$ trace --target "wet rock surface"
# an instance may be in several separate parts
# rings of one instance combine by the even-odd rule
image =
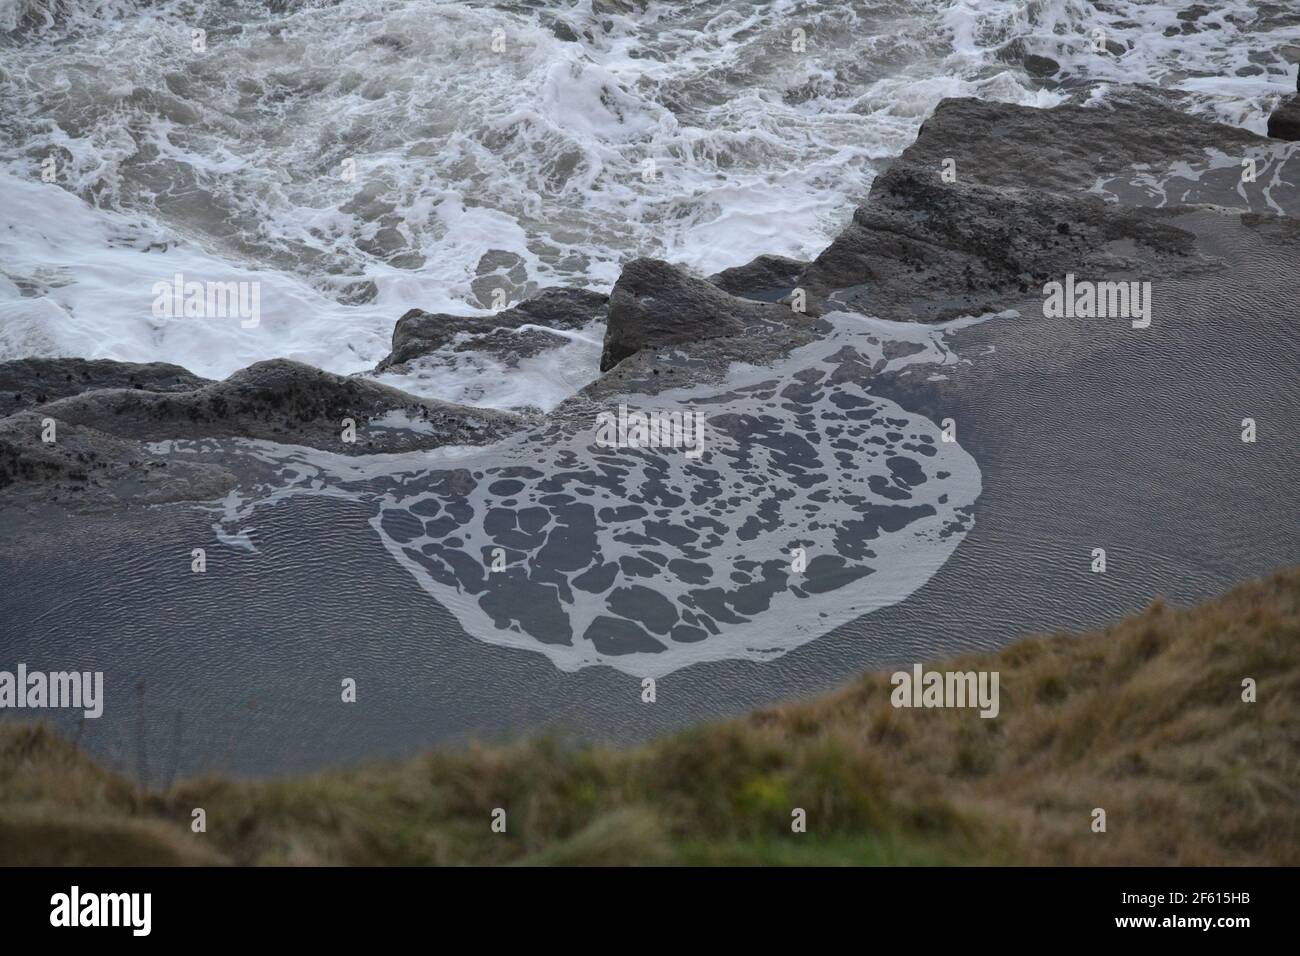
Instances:
[[[448,444],[470,445],[497,440],[522,425],[520,416],[423,399],[365,379],[334,375],[297,362],[274,360],[255,364],[219,382],[199,378],[175,366],[133,366],[123,363],[56,359],[5,363],[0,369],[5,381],[24,388],[11,394],[24,396],[45,382],[68,394],[0,417],[0,486],[23,500],[39,499],[91,506],[129,500],[141,503],[212,498],[229,489],[235,480],[220,464],[169,461],[167,454],[149,448],[147,443],[232,438],[258,439],[318,448],[345,455],[418,451]]]
[[[1136,270],[1168,272],[1192,253],[1192,236],[1155,218],[1111,207],[1098,198],[1069,198],[1037,191],[942,182],[937,170],[900,162],[891,167],[873,186],[871,201],[857,210],[850,226],[805,270],[800,283],[811,295],[825,299],[825,307],[849,308],[890,319],[934,322],[959,316],[997,310],[1008,299],[1071,272],[1101,276]]]
[[[1091,190],[1098,180],[1113,178],[1142,163],[1164,167],[1179,159],[1202,161],[1208,148],[1235,153],[1267,142],[1264,138],[1240,128],[1206,121],[1173,108],[1178,96],[1167,91],[1136,87],[1110,92],[1102,106],[1064,104],[1048,110],[965,98],[944,99],[922,126],[914,143],[903,152],[898,161],[939,171],[945,158],[955,159],[957,182],[1040,190],[1072,196]]]
[[[799,276],[809,263],[803,261],[775,255],[761,255],[744,265],[728,269],[709,277],[709,281],[731,295],[762,301],[774,301],[786,295],[796,286]]]
[[[486,316],[461,316],[412,310],[401,317],[394,328],[392,352],[378,364],[377,371],[386,371],[445,348],[463,351],[485,351],[500,356],[518,357],[523,354],[534,354],[565,341],[553,332],[527,327],[540,326],[546,329],[576,331],[603,317],[608,301],[605,295],[587,290],[566,288],[546,290],[511,308]]]
[[[0,363],[0,415],[8,415],[20,410],[93,389],[114,388],[170,392],[190,390],[210,384],[211,380],[200,377],[179,366],[163,363],[133,363],[75,358],[28,358]]]
[[[1270,116],[1268,123],[1268,134],[1271,138],[1289,141],[1300,141],[1300,93],[1283,102]]]
[[[1172,108],[1164,92],[1134,88],[1111,95],[1102,106],[1065,105],[1046,110],[967,99],[944,100],[923,126],[915,143],[874,183],[869,201],[857,209],[852,222],[798,279],[818,309],[847,308],[891,319],[929,321],[992,311],[1069,273],[1096,279],[1139,277],[1147,280],[1218,269],[1223,264],[1170,219],[1179,206],[1214,205],[1230,216],[1237,212],[1280,213],[1295,200],[1295,188],[1271,171],[1291,159],[1251,132],[1191,117]],[[1252,182],[1243,182],[1242,163],[1249,158],[1259,167]]]
[[[51,417],[125,438],[148,441],[207,438],[242,437],[306,445],[346,454],[402,451],[490,440],[512,430],[517,417],[423,399],[365,379],[335,375],[300,363],[280,359],[257,363],[218,382],[187,392],[165,393],[126,389],[100,389],[52,402],[39,410]],[[356,442],[340,439],[347,418],[355,422]]]
[[[215,499],[228,491],[237,483],[234,475],[218,464],[167,461],[163,456],[149,453],[142,444],[110,436],[96,429],[55,421],[38,412],[27,410],[0,419],[0,503],[20,506],[45,502],[60,502],[79,508],[111,507],[127,503],[155,504],[173,501]]]
[[[600,367],[605,372],[642,350],[691,345],[711,339],[730,338],[764,327],[781,328],[804,321],[788,307],[740,298],[661,260],[638,258],[625,267],[610,296],[609,315]]]

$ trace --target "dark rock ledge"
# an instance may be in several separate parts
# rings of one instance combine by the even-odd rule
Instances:
[[[173,366],[135,366],[125,363],[69,359],[0,363],[0,382],[21,386],[6,396],[23,409],[0,419],[0,498],[58,499],[69,505],[113,503],[128,499],[147,503],[214,498],[233,485],[233,477],[222,467],[181,462],[148,450],[147,443],[171,440],[246,438],[309,446],[347,455],[419,451],[447,444],[477,444],[495,441],[529,421],[525,417],[423,399],[363,378],[336,375],[284,359],[256,363],[219,382],[201,379]],[[354,422],[355,441],[344,441],[345,419]],[[54,421],[54,443],[44,441],[48,420]],[[57,390],[65,394],[51,401],[39,401]]]
[[[869,203],[856,209],[852,222],[804,272],[799,284],[820,301],[838,291],[833,305],[899,320],[933,321],[996,310],[1011,295],[1022,294],[1068,272],[1103,276],[1129,267],[1109,245],[1129,239],[1163,266],[1190,255],[1194,242],[1188,233],[1129,210],[1118,209],[1097,198],[1068,198],[1034,190],[942,182],[933,169],[899,161],[875,181]]]
[[[736,296],[763,301],[775,301],[789,294],[797,284],[800,275],[808,262],[775,255],[761,255],[744,265],[730,268],[710,277],[709,281],[726,292]]]
[[[153,392],[174,392],[192,390],[211,384],[211,380],[200,377],[179,366],[161,363],[143,364],[73,358],[29,358],[0,364],[0,416],[94,389],[112,388],[146,390]]]
[[[281,359],[259,362],[222,380],[188,391],[168,393],[126,389],[102,389],[64,398],[41,407],[41,412],[60,421],[92,428],[121,438],[152,442],[181,437],[186,439],[240,437],[305,445],[346,454],[411,451],[448,444],[472,444],[496,439],[516,427],[517,416],[423,399],[365,379],[335,375],[300,363]],[[355,422],[356,442],[345,442],[340,439],[345,418]],[[375,424],[379,421],[411,423],[409,427]]]

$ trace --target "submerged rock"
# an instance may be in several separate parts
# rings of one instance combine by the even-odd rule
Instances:
[[[1026,49],[1023,39],[1017,38],[999,48],[994,56],[1001,62],[1022,67],[1028,74],[1037,78],[1049,78],[1055,76],[1061,69],[1060,63],[1051,57],[1030,53]]]
[[[170,461],[150,453],[139,443],[120,439],[91,428],[55,420],[46,414],[28,410],[0,419],[0,505],[61,501],[82,506],[109,506],[130,501],[147,504],[219,498],[237,483],[233,474],[217,464]]]
[[[1032,54],[1025,54],[1022,63],[1027,73],[1034,77],[1045,78],[1051,77],[1059,72],[1061,68],[1059,62],[1049,57]]]

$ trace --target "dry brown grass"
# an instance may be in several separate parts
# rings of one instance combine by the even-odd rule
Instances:
[[[1291,569],[1188,611],[1157,605],[1099,633],[1028,638],[995,653],[967,657],[928,668],[1000,671],[1001,715],[982,720],[974,710],[899,710],[890,706],[888,674],[869,674],[834,694],[695,729],[629,750],[573,746],[547,738],[278,781],[189,780],[163,793],[141,793],[38,725],[0,724],[0,863],[596,863],[843,863],[1300,864],[1296,798],[1300,733],[1300,569]],[[487,822],[494,806],[508,809],[509,833],[492,835]],[[189,833],[190,810],[207,809],[209,833]],[[792,807],[808,813],[808,834],[790,833]],[[1258,683],[1258,703],[1243,703],[1241,682],[1248,676]],[[1089,829],[1094,807],[1107,810],[1107,833]]]

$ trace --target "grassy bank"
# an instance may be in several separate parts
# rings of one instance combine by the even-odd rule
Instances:
[[[163,792],[142,792],[38,725],[0,721],[0,864],[90,863],[383,864],[536,863],[948,864],[987,863],[1300,864],[1300,569],[1288,570],[1188,611],[1156,605],[1101,632],[1022,639],[1001,651],[929,665],[931,669],[999,671],[1002,712],[984,720],[974,710],[893,708],[888,674],[869,674],[830,695],[691,730],[632,750],[580,747],[549,739],[431,754],[420,758],[267,783],[210,777],[186,781]],[[507,810],[507,833],[491,833],[490,814],[497,806]],[[191,810],[206,809],[208,832],[190,833]],[[1242,702],[1242,681],[1249,676],[1258,684],[1258,702]],[[791,833],[791,810],[806,810],[807,833]],[[1107,832],[1091,832],[1092,810],[1106,810]]]

